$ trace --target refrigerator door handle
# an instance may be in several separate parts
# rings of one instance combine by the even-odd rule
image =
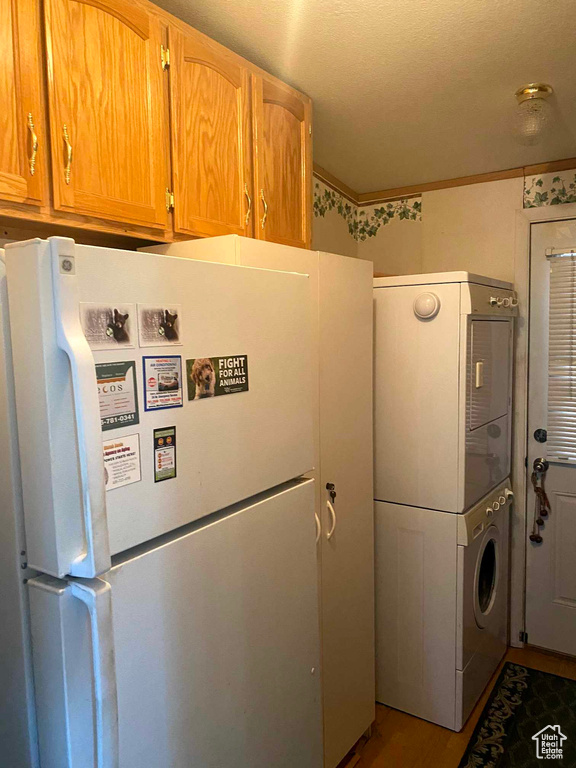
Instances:
[[[93,577],[108,570],[111,566],[106,508],[106,498],[98,392],[94,359],[80,322],[74,241],[66,238],[50,238],[57,340],[58,345],[68,356],[71,369],[78,448],[80,462],[81,486],[85,540],[85,550],[70,566],[69,573],[74,576]]]
[[[119,745],[118,706],[115,664],[111,590],[110,585],[106,582],[95,579],[82,581],[69,581],[72,595],[85,604],[89,612],[91,632],[92,658],[95,698],[96,732],[95,736],[96,748],[96,768],[119,768]]]
[[[317,512],[315,512],[316,534],[316,543],[317,545],[320,540],[321,536],[321,526],[320,519]]]

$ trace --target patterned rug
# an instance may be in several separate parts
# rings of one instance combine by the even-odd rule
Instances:
[[[477,724],[459,768],[526,768],[554,764],[567,768],[576,768],[576,681],[543,672],[508,662],[504,666]]]

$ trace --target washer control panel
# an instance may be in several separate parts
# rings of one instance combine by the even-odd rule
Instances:
[[[503,492],[496,496],[493,500],[489,501],[485,509],[485,516],[489,518],[509,501],[513,499],[514,495],[513,491],[508,487],[506,487]]]
[[[510,505],[514,497],[512,488],[507,480],[489,494],[469,511],[459,516],[458,525],[458,545],[467,546],[486,530]]]

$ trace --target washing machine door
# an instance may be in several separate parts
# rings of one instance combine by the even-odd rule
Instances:
[[[490,619],[491,613],[497,600],[498,590],[504,587],[500,583],[503,572],[501,561],[501,541],[500,530],[492,524],[485,532],[478,553],[476,562],[474,586],[474,610],[475,620],[479,628],[485,628]]]

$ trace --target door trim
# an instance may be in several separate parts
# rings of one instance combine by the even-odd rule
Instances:
[[[513,448],[512,479],[515,496],[511,519],[510,604],[510,645],[523,648],[524,642],[519,639],[525,627],[526,565],[527,505],[527,481],[525,463],[527,452],[528,386],[529,306],[531,224],[576,219],[576,204],[564,204],[559,206],[547,206],[517,210],[516,215],[515,260],[514,281],[519,301],[519,313],[515,328],[513,431]]]

